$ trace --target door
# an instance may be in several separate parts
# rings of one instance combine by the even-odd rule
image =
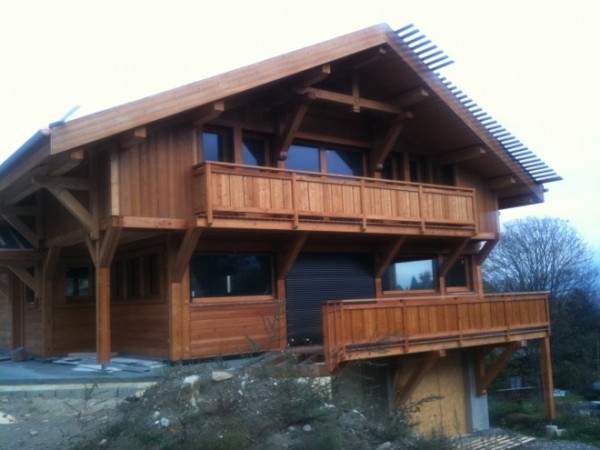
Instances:
[[[368,254],[326,253],[301,253],[290,271],[286,281],[287,300],[286,304],[288,339],[290,345],[323,344],[321,302],[331,300],[375,298],[375,288],[373,274],[373,256]]]

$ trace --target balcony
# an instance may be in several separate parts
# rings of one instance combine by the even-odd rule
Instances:
[[[199,227],[329,231],[393,234],[414,234],[469,237],[476,234],[476,218],[475,191],[471,189],[327,174],[293,171],[274,168],[236,165],[223,163],[207,162],[193,167],[194,209]]]
[[[484,345],[496,345],[509,342],[548,337],[549,319],[547,293],[519,293],[483,296],[471,295],[336,301],[323,303],[324,350],[329,372],[333,371],[343,362],[347,361]]]

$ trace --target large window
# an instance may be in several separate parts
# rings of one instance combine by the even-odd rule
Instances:
[[[269,296],[273,294],[272,256],[267,254],[210,253],[201,253],[193,256],[190,265],[191,298],[212,298],[219,297],[223,298]]]
[[[436,288],[436,260],[432,258],[401,258],[392,263],[386,272],[382,280],[384,291],[434,291]]]
[[[464,290],[468,290],[470,285],[469,278],[469,267],[467,259],[463,257],[458,259],[453,265],[447,273],[445,278],[446,286],[447,290],[451,291]]]
[[[317,144],[296,143],[290,146],[286,163],[286,168],[294,170],[300,170],[354,176],[364,176],[364,153],[357,149],[339,148]]]

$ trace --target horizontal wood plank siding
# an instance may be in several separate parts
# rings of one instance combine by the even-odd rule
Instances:
[[[52,330],[52,353],[55,355],[65,355],[71,352],[84,351],[95,351],[96,335],[95,336],[96,325],[96,315],[94,302],[86,305],[69,305],[56,307],[53,309]]]
[[[407,298],[365,300],[347,300],[336,302],[328,302],[323,305],[323,321],[326,357],[331,371],[343,361],[396,354],[403,354],[497,343],[513,340],[544,337],[549,331],[547,293],[522,293],[479,297],[475,295],[448,297]]]
[[[189,310],[191,317],[191,357],[198,358],[232,354],[242,354],[252,352],[281,349],[281,341],[285,341],[285,316],[281,301],[271,301],[223,303],[197,304],[190,305]]]
[[[111,307],[111,330],[112,350],[120,353],[135,354],[140,354],[159,357],[169,357],[169,339],[168,306],[166,302],[158,303],[145,303],[132,301],[128,302],[112,302]]]

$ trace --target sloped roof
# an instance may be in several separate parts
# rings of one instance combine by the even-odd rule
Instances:
[[[17,151],[20,157],[36,150],[36,160],[42,160],[48,156],[89,145],[125,131],[193,110],[207,104],[234,96],[263,86],[267,86],[325,64],[343,60],[371,49],[384,46],[392,52],[366,72],[371,80],[367,90],[375,97],[390,98],[395,89],[424,86],[433,95],[413,108],[422,119],[412,121],[407,128],[424,137],[424,143],[437,152],[447,151],[448,142],[460,145],[485,145],[494,155],[476,163],[479,170],[484,170],[490,176],[499,176],[509,173],[517,177],[524,188],[538,201],[543,200],[543,183],[561,179],[521,143],[450,82],[440,75],[439,70],[451,61],[411,25],[394,32],[387,24],[380,24],[238,69],[83,117],[52,127],[50,137],[43,136],[28,148]],[[10,163],[0,165],[0,177],[11,178],[17,175],[5,170]],[[21,170],[25,170],[34,163],[22,164]],[[0,189],[9,182],[2,179]],[[513,194],[522,195],[521,189]],[[435,127],[436,133],[430,131]]]

